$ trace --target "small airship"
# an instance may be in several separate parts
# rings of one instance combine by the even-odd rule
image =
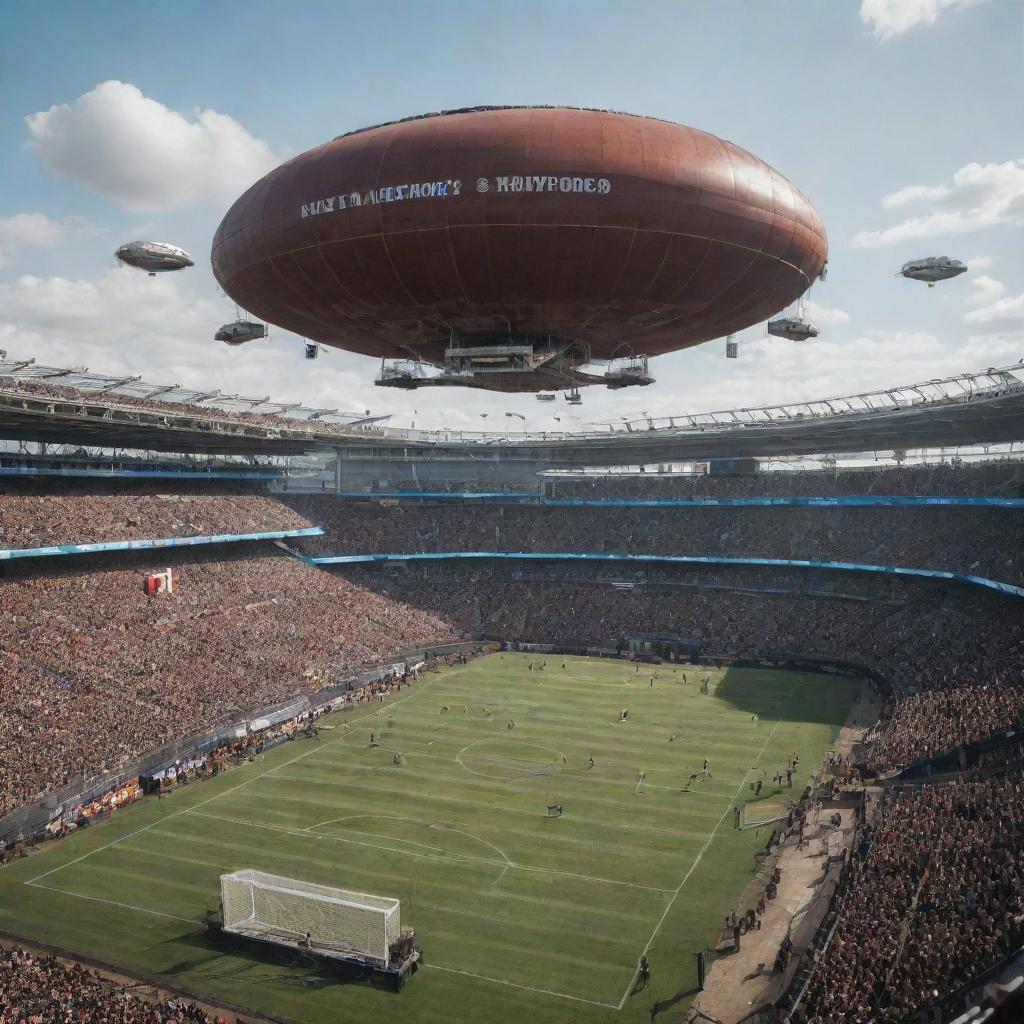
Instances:
[[[819,333],[818,329],[814,324],[800,316],[794,317],[782,317],[768,322],[767,329],[769,335],[780,337],[795,341],[802,341],[817,337]]]
[[[122,263],[145,271],[151,276],[164,272],[178,271],[195,265],[191,257],[184,249],[171,244],[137,240],[123,245],[116,251],[115,256]]]
[[[944,256],[940,257],[930,257],[909,261],[903,265],[898,275],[912,280],[925,281],[929,287],[933,287],[937,281],[950,279],[966,272],[968,268],[962,261]]]
[[[214,338],[231,346],[237,346],[255,340],[267,339],[267,326],[261,323],[242,320],[237,321],[223,325],[216,333]]]

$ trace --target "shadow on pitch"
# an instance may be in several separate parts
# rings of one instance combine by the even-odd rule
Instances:
[[[167,977],[190,974],[212,979],[244,978],[250,982],[263,982],[310,990],[355,984],[373,987],[388,987],[382,984],[378,985],[365,971],[342,964],[335,970],[326,973],[322,963],[313,957],[289,950],[258,952],[243,949],[222,947],[212,942],[205,932],[196,932],[169,940],[169,944],[189,949],[184,958],[160,972]]]
[[[700,990],[699,986],[694,986],[688,989],[680,991],[665,1000],[661,1000],[653,1004],[650,1009],[650,1018],[653,1023],[658,1016],[673,1008],[682,1001],[687,998],[697,994]]]
[[[814,680],[810,684],[793,680],[793,671],[785,669],[765,669],[753,666],[749,668],[728,668],[713,691],[718,700],[723,701],[750,716],[757,716],[757,724],[774,723],[781,715],[788,722],[828,724],[838,728],[846,719],[850,704],[855,698],[859,684],[856,680],[827,673],[800,673],[804,678]],[[689,674],[700,677],[702,669],[690,667]]]

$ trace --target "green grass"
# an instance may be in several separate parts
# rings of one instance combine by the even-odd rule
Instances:
[[[302,1022],[362,1022],[382,1013],[390,1022],[648,1022],[655,1005],[679,1017],[696,979],[694,953],[717,938],[721,922],[754,873],[766,831],[734,831],[731,805],[752,799],[753,768],[775,769],[797,750],[805,773],[831,745],[857,691],[851,680],[778,671],[712,670],[711,694],[699,694],[700,669],[659,667],[653,688],[649,670],[617,662],[549,657],[546,671],[527,671],[528,657],[506,653],[424,677],[394,702],[337,715],[318,741],[296,741],[273,751],[261,762],[135,808],[0,871],[0,928],[152,975],[157,974],[190,991]],[[244,867],[402,899],[402,924],[415,927],[427,964],[398,995],[357,984],[329,983],[275,963],[224,953],[208,944],[198,921],[218,903],[220,874]],[[653,982],[644,993],[626,996],[638,957],[648,948]],[[681,790],[707,756],[714,778]],[[563,803],[561,818],[545,817],[547,803]],[[385,734],[382,748],[368,747],[370,730]],[[635,794],[639,772],[647,772],[643,791]],[[780,800],[769,783],[765,804]]]

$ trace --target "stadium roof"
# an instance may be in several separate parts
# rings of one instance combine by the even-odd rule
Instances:
[[[543,466],[625,465],[724,458],[850,453],[993,444],[1024,440],[1024,364],[887,389],[797,404],[633,420],[581,432],[487,432],[405,430],[382,425],[366,417],[347,419],[336,411],[307,409],[299,405],[151,385],[136,377],[117,378],[0,359],[0,385],[0,438],[165,451],[283,455],[334,448],[369,458],[438,458],[530,462]],[[18,388],[21,381],[63,385],[80,391],[74,397],[52,397]],[[275,415],[272,423],[235,418],[241,409]],[[119,396],[154,401],[152,407],[118,404]],[[233,409],[234,415],[220,416],[216,405]]]

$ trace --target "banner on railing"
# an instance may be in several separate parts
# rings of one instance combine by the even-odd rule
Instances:
[[[45,547],[0,550],[0,560],[89,554],[115,552],[156,550],[226,543],[240,543],[303,537],[320,536],[324,534],[324,529],[317,527],[300,529],[243,534],[206,535],[142,540],[60,545]]]
[[[1008,596],[1024,597],[1024,588],[978,576],[937,570],[843,562],[760,558],[604,553],[484,552],[462,552],[388,554],[380,553],[323,556],[307,559],[314,565],[373,564],[467,560],[570,561],[663,565],[695,565],[765,567],[846,571],[942,580],[968,584],[993,590]]]
[[[518,504],[529,504],[550,507],[627,508],[779,507],[979,507],[1024,508],[1024,498],[937,496],[859,495],[808,497],[698,498],[571,498],[559,499],[542,497],[534,492],[397,492],[389,493],[345,492],[336,496],[350,500],[373,501],[383,505],[393,505],[403,502],[424,502]]]

